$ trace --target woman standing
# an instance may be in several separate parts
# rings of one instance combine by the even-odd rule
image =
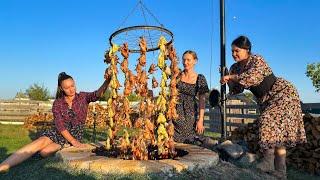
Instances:
[[[179,117],[178,119],[173,121],[175,129],[174,138],[175,142],[192,143],[196,141],[197,133],[201,135],[204,131],[203,120],[204,120],[205,98],[205,93],[209,92],[209,91],[205,77],[201,74],[197,74],[194,69],[198,59],[196,53],[193,51],[189,50],[183,53],[183,63],[184,69],[177,84],[177,88],[179,93],[179,101],[176,106]]]
[[[232,42],[232,55],[236,63],[231,66],[229,75],[224,76],[221,80],[221,84],[228,83],[231,94],[237,94],[243,92],[244,88],[249,90],[256,96],[261,112],[261,114],[257,120],[259,129],[259,141],[260,149],[263,154],[263,159],[257,166],[258,169],[268,172],[272,172],[276,169],[276,174],[282,177],[286,178],[286,164],[285,160],[286,156],[286,147],[292,147],[299,143],[305,143],[306,139],[299,96],[294,86],[289,82],[274,75],[271,69],[261,56],[251,54],[251,44],[248,38],[244,36],[240,36]]]
[[[14,166],[24,161],[36,153],[39,152],[41,156],[46,157],[56,152],[61,149],[67,144],[80,148],[85,147],[85,145],[80,142],[82,138],[89,103],[96,101],[103,95],[107,88],[110,80],[106,72],[105,75],[105,80],[102,86],[96,91],[88,93],[89,92],[84,92],[76,93],[76,89],[75,82],[71,76],[63,72],[58,75],[58,86],[55,100],[53,104],[52,110],[54,118],[55,127],[43,133],[41,137],[19,149],[0,164],[0,172],[5,171]]]

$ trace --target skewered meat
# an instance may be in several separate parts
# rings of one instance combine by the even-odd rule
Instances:
[[[152,63],[149,68],[148,72],[149,74],[153,74],[156,70],[156,65]]]
[[[126,58],[124,58],[123,62],[121,64],[121,70],[125,73],[129,70],[128,67],[128,59]]]
[[[146,64],[146,55],[145,54],[141,54],[141,55],[138,60],[140,65],[143,66],[147,65]]]
[[[158,83],[155,77],[153,77],[152,80],[152,88],[157,88],[158,87]]]
[[[120,50],[121,51],[121,55],[126,59],[128,59],[129,55],[129,52],[128,43],[124,43]]]
[[[140,37],[139,45],[141,53],[141,54],[145,54],[147,51],[147,45],[146,41],[144,37]]]

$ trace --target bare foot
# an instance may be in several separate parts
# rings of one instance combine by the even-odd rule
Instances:
[[[9,171],[9,165],[0,165],[0,173],[5,173]]]

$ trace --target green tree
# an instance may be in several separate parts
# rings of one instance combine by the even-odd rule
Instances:
[[[132,102],[133,101],[139,101],[140,100],[140,96],[136,95],[138,94],[132,93],[128,96],[128,100]]]
[[[313,86],[316,88],[316,92],[320,92],[320,63],[312,63],[307,65],[307,69],[306,73],[307,77],[309,77],[312,81]]]
[[[255,96],[254,96],[252,92],[248,91],[246,91],[245,93],[244,91],[244,96],[250,100],[256,102],[257,102],[257,100]]]
[[[15,98],[27,98],[29,97],[25,94],[27,93],[25,93],[20,90],[21,91],[17,92]]]
[[[50,97],[50,95],[49,90],[42,85],[40,85],[36,83],[32,85],[26,90],[26,93],[29,97],[31,100],[36,100],[45,101],[49,99]]]

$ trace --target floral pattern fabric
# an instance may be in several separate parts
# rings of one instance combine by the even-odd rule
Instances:
[[[205,77],[199,73],[196,84],[192,84],[180,81],[177,84],[177,88],[179,92],[179,101],[176,106],[179,117],[178,119],[173,121],[174,126],[175,128],[174,139],[176,142],[191,143],[193,142],[197,135],[195,129],[199,111],[198,105],[197,94],[204,94],[210,91],[209,90]]]
[[[287,147],[292,147],[297,144],[306,142],[306,138],[300,101],[298,93],[294,86],[289,82],[282,78],[277,78],[276,82],[273,85],[269,92],[262,97],[257,99],[261,114],[257,120],[259,135],[259,144],[262,151],[267,149],[284,146]],[[272,74],[272,70],[261,56],[257,55],[251,55],[247,63],[243,66],[239,63],[233,64],[230,69],[230,74],[236,74],[240,83],[230,83],[229,86],[230,94],[238,94],[249,88],[260,84],[266,76]]]

